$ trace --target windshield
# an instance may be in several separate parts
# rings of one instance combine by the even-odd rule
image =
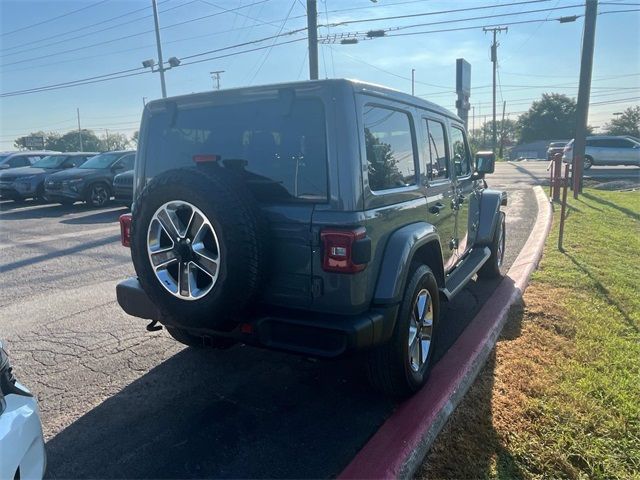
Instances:
[[[162,112],[156,114],[149,120],[149,131],[146,143],[146,176],[150,178],[169,169],[195,165],[193,157],[204,156],[217,157],[217,166],[240,171],[249,187],[260,201],[327,201],[327,163],[324,108],[322,102],[316,98],[297,99],[292,102],[277,98],[272,99],[181,110],[172,123],[170,114]]]
[[[124,155],[120,153],[103,153],[105,154],[100,154],[93,157],[77,168],[86,169],[104,169],[108,168],[118,159]]]
[[[64,162],[67,157],[66,155],[54,155],[52,156],[47,156],[35,162],[32,166],[39,168],[57,168]]]

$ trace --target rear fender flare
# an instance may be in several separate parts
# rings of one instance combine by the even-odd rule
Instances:
[[[377,305],[390,305],[399,303],[402,299],[404,288],[409,272],[411,264],[417,253],[419,257],[424,258],[422,247],[426,247],[431,243],[436,250],[435,254],[440,264],[431,266],[439,283],[444,279],[438,277],[443,275],[442,264],[442,256],[439,236],[435,227],[427,222],[418,222],[398,229],[390,237],[387,242],[374,294],[373,303]]]

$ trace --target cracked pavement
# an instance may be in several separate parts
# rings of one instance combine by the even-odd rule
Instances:
[[[48,454],[48,476],[53,478],[298,477],[336,476],[396,406],[369,388],[358,357],[324,362],[239,345],[223,351],[187,349],[171,339],[165,331],[147,333],[144,321],[124,314],[115,301],[115,283],[134,273],[128,250],[120,246],[117,217],[127,210],[114,206],[95,211],[79,204],[71,207],[25,203],[0,202],[0,337],[5,338],[17,378],[34,392],[39,399]],[[508,193],[506,269],[527,239],[536,211],[532,186],[537,179],[508,164],[497,164],[497,174],[488,178],[489,185],[507,188]],[[471,283],[446,310],[447,335],[437,351],[442,355],[494,289],[495,283]]]

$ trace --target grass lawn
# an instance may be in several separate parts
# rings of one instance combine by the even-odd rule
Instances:
[[[557,250],[559,208],[555,209],[554,227],[547,241],[542,262],[525,294],[523,305],[514,308],[493,354],[469,392],[439,436],[418,473],[418,478],[640,478],[640,192],[611,192],[587,189],[579,200],[570,199],[564,242],[565,254]]]

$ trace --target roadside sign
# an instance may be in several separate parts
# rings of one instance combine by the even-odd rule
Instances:
[[[471,80],[471,64],[462,58],[456,59],[456,92],[465,96],[470,96]]]
[[[29,148],[40,149],[44,149],[44,137],[42,136],[31,136],[27,137],[23,137],[25,147]]]

